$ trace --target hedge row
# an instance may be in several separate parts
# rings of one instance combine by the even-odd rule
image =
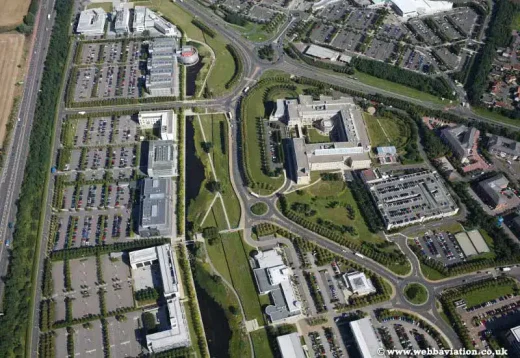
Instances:
[[[236,49],[233,45],[227,43],[226,48],[230,53],[233,58],[233,60],[235,64],[235,69],[232,78],[225,84],[225,88],[228,89],[235,85],[238,81],[243,71],[243,64],[241,59]]]

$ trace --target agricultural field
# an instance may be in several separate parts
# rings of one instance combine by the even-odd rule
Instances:
[[[0,80],[3,84],[2,89],[0,89],[0,145],[3,141],[6,133],[6,128],[13,103],[16,83],[18,72],[18,65],[20,64],[23,52],[24,36],[20,34],[0,34],[0,46],[2,49],[0,56]],[[0,17],[0,27],[3,23],[1,19],[8,11],[3,7]],[[17,4],[11,1],[8,4],[12,3]],[[24,3],[23,1],[19,3]]]
[[[2,1],[2,11],[0,11],[0,27],[11,27],[19,24],[23,21],[23,17],[27,14],[28,8],[29,8],[30,0],[21,0],[17,1],[11,0]],[[4,51],[1,53],[6,54],[11,51]]]

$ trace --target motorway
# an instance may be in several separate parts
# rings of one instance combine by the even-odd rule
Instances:
[[[427,282],[421,274],[416,258],[407,246],[405,240],[395,240],[403,252],[411,259],[412,270],[409,276],[399,277],[372,260],[359,258],[339,245],[299,226],[284,217],[276,208],[276,196],[257,198],[251,194],[243,184],[242,168],[238,159],[240,139],[238,131],[240,118],[236,118],[231,121],[232,129],[232,151],[233,161],[231,177],[233,186],[238,194],[242,208],[241,229],[249,229],[260,221],[270,221],[283,227],[330,250],[336,254],[347,258],[364,266],[388,280],[397,289],[392,300],[382,305],[390,306],[414,311],[422,315],[438,327],[456,347],[460,347],[460,343],[455,333],[440,316],[436,309],[435,298],[442,288],[460,285],[466,281],[481,278],[485,274],[471,274],[449,279],[440,283]],[[256,44],[250,43],[239,34],[228,28],[223,20],[209,13],[198,2],[183,2],[177,3],[221,34],[236,47],[244,65],[244,71],[240,82],[234,90],[217,99],[194,101],[176,101],[160,103],[118,105],[90,108],[64,108],[63,101],[59,110],[56,134],[60,132],[61,122],[65,115],[83,111],[90,113],[109,111],[136,110],[183,107],[201,107],[229,111],[239,114],[237,107],[243,88],[254,84],[266,70],[275,69],[368,93],[378,93],[436,109],[442,109],[442,105],[427,103],[413,98],[379,89],[341,75],[323,71],[287,58],[280,52],[278,60],[275,64],[269,64],[259,60],[256,56]],[[0,206],[2,210],[0,221],[0,239],[4,240],[12,234],[7,229],[7,223],[13,220],[15,213],[15,201],[18,196],[27,154],[29,138],[46,49],[51,31],[35,31],[35,46],[28,73],[22,101],[20,107],[20,121],[13,133],[12,146],[9,150],[0,185]],[[427,303],[421,306],[414,306],[405,301],[401,289],[410,282],[423,283],[428,289],[430,295]],[[52,211],[48,205],[46,212],[40,255],[40,269],[43,264],[48,230]],[[252,202],[263,201],[268,205],[269,211],[262,217],[252,217],[249,213],[248,209]],[[52,8],[53,0],[42,0],[40,13],[38,17],[40,24],[47,19],[48,9]],[[38,338],[38,325],[33,328],[30,344],[33,356],[37,356]],[[7,266],[7,251],[3,244],[0,248],[0,272],[5,274]],[[489,122],[494,122],[486,118],[478,116],[466,109],[458,108],[457,114]],[[47,193],[50,203],[53,187],[52,180]],[[34,305],[35,322],[37,322],[38,304]],[[38,288],[35,302],[39,302],[40,293]],[[516,129],[520,126],[498,123]],[[288,188],[290,182],[285,182],[282,191]],[[54,143],[53,151],[58,149],[59,143]],[[67,70],[72,66],[68,63]]]
[[[45,27],[51,27],[54,21],[53,8],[54,0],[42,0],[33,31],[32,49],[29,55],[29,62],[22,96],[19,107],[18,120],[12,134],[11,140],[6,151],[7,155],[1,175],[0,184],[0,210],[1,214],[0,221],[0,276],[6,276],[8,264],[8,251],[4,242],[12,238],[12,230],[8,226],[8,222],[14,222],[16,211],[16,201],[19,195],[29,148],[29,141],[38,94],[48,46],[50,39],[51,31],[40,31]],[[0,279],[0,297],[3,297],[4,283]],[[48,14],[51,14],[51,18],[47,19]]]

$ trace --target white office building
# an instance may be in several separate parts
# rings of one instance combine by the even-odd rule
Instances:
[[[395,12],[404,19],[407,19],[420,16],[431,15],[441,12],[448,11],[453,8],[453,3],[448,1],[414,0],[391,0]]]
[[[151,353],[157,353],[171,349],[190,346],[191,342],[188,325],[185,312],[179,296],[179,282],[175,264],[175,254],[170,244],[163,245],[129,252],[130,264],[133,270],[138,270],[144,267],[150,267],[157,262],[159,266],[163,293],[166,303],[168,324],[168,328],[152,334],[146,335],[146,341],[148,349]]]
[[[176,113],[172,110],[165,110],[163,111],[152,111],[140,112],[138,116],[138,122],[142,129],[149,129],[160,128],[161,140],[177,141],[177,117]]]
[[[379,351],[383,347],[382,343],[378,338],[376,334],[375,330],[369,317],[350,322],[350,327],[354,336],[356,343],[358,349],[362,358],[376,358],[385,357],[385,355],[381,355]]]
[[[170,178],[178,175],[178,148],[177,144],[170,140],[158,140],[149,142],[147,172],[151,178]]]
[[[81,12],[76,30],[76,32],[85,35],[89,36],[93,36],[104,35],[105,30],[105,26],[107,15],[105,11],[101,8],[95,8],[91,9],[86,9]]]
[[[377,292],[371,281],[369,277],[368,279],[365,274],[361,272],[356,271],[347,273],[343,274],[343,279],[347,287],[349,287],[351,292],[359,296],[363,296]]]
[[[133,28],[133,32],[140,34],[145,30],[149,31],[151,35],[159,35],[177,37],[181,37],[181,34],[177,27],[172,24],[166,20],[159,16],[154,12],[148,8],[143,6],[135,6],[134,9]]]
[[[281,358],[306,358],[298,333],[292,333],[284,335],[277,337],[277,342],[280,350]]]
[[[130,33],[129,23],[130,19],[130,12],[129,7],[127,3],[120,3],[119,7],[116,9],[115,14],[114,31],[118,34]]]

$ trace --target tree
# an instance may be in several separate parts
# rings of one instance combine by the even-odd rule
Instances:
[[[221,192],[222,188],[221,187],[221,183],[217,181],[210,181],[206,184],[206,188],[212,193]]]
[[[211,142],[203,142],[202,141],[201,146],[205,153],[209,153],[211,150],[213,146],[213,143]]]
[[[149,332],[154,331],[157,325],[156,321],[156,317],[153,313],[149,312],[145,312],[142,314],[142,318],[144,329],[145,327],[146,332]]]
[[[143,31],[142,32],[142,36],[145,37],[150,37],[150,32],[149,30],[145,30]]]

